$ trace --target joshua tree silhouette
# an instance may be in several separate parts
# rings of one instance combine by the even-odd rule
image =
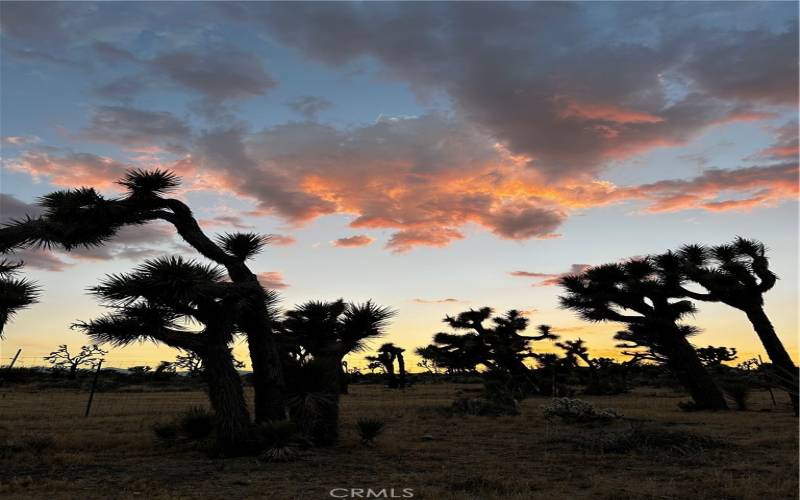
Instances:
[[[708,293],[698,293],[683,289],[685,295],[696,300],[718,302],[722,302],[744,312],[758,335],[777,373],[781,385],[789,392],[795,413],[798,414],[798,370],[777,334],[765,311],[763,294],[772,289],[778,278],[770,269],[765,245],[759,241],[737,237],[732,243],[709,247],[701,245],[687,245],[681,248],[678,254],[681,258],[682,270],[686,277],[704,287]]]
[[[239,312],[252,306],[253,283],[233,283],[225,280],[223,271],[219,267],[204,265],[177,257],[149,260],[128,274],[110,275],[90,290],[106,307],[114,308],[113,312],[87,322],[78,322],[73,327],[81,330],[98,343],[107,343],[118,346],[146,340],[150,340],[193,353],[202,359],[211,405],[216,415],[218,441],[226,453],[244,452],[249,438],[250,421],[243,393],[241,380],[235,368],[229,345],[240,328],[238,318],[242,316]],[[203,326],[201,331],[189,331],[185,326],[188,322]],[[265,295],[266,300],[272,300],[271,296]]]
[[[0,339],[2,339],[5,325],[17,312],[37,302],[40,292],[35,283],[23,277],[16,277],[23,264],[13,262],[3,259],[0,262]]]
[[[560,284],[566,292],[560,299],[562,307],[576,311],[583,319],[590,321],[612,321],[624,323],[637,344],[646,346],[667,359],[668,365],[688,390],[698,407],[709,409],[728,409],[722,393],[701,363],[694,349],[687,339],[688,330],[676,323],[683,317],[696,311],[694,305],[689,300],[673,300],[683,295],[676,295],[667,275],[654,259],[647,257],[630,260],[624,263],[607,264],[591,268],[579,274],[563,277]]]
[[[367,356],[364,358],[371,362],[377,362],[382,366],[387,377],[387,384],[389,388],[401,388],[405,387],[405,362],[403,354],[406,350],[391,343],[385,343],[378,348],[376,356]],[[394,364],[396,360],[398,364],[399,378],[395,373]]]
[[[75,379],[80,366],[85,365],[89,367],[95,367],[103,358],[107,352],[96,345],[86,345],[81,347],[80,351],[76,354],[70,354],[66,344],[62,344],[54,351],[43,358],[57,368],[69,370],[69,379]]]
[[[417,351],[420,355],[428,355],[440,365],[471,369],[481,364],[496,374],[506,375],[511,381],[514,391],[524,395],[536,390],[531,371],[525,364],[525,359],[535,357],[530,347],[530,342],[557,338],[546,324],[538,326],[539,336],[526,336],[519,334],[528,327],[528,320],[516,310],[511,310],[500,316],[492,317],[492,308],[486,307],[477,310],[471,309],[454,317],[446,316],[444,322],[456,330],[466,331],[468,333],[458,334],[439,332],[434,337],[434,343]],[[494,322],[493,326],[483,325],[489,318]]]
[[[60,246],[67,250],[82,246],[102,245],[114,237],[120,228],[160,220],[171,224],[182,238],[202,255],[225,268],[231,281],[238,284],[249,284],[248,307],[242,308],[239,325],[247,337],[251,360],[255,393],[255,412],[257,420],[279,420],[285,417],[285,387],[278,349],[273,335],[272,314],[268,307],[270,294],[259,285],[256,275],[247,266],[246,261],[262,250],[268,239],[252,233],[225,234],[214,241],[203,232],[188,206],[181,201],[167,196],[179,186],[180,180],[173,172],[158,170],[131,170],[118,182],[127,192],[119,198],[105,198],[90,187],[58,191],[43,196],[38,202],[45,212],[37,218],[27,216],[0,229],[0,252],[4,253],[26,246]]]
[[[391,309],[379,306],[370,301],[362,304],[346,303],[342,299],[332,302],[309,301],[285,313],[285,318],[282,322],[282,344],[289,357],[287,363],[295,373],[302,372],[299,380],[309,380],[309,385],[290,380],[290,385],[297,388],[290,398],[290,408],[301,429],[308,433],[316,444],[331,445],[338,439],[338,411],[339,393],[347,393],[347,379],[341,362],[348,353],[363,351],[367,346],[369,340],[383,335],[390,319],[395,313]],[[309,406],[314,406],[314,411],[310,411]]]

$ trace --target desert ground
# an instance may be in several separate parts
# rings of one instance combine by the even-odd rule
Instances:
[[[767,392],[754,392],[748,411],[710,412],[683,412],[676,405],[687,396],[666,389],[640,388],[622,396],[582,397],[600,408],[611,408],[625,417],[614,423],[589,426],[545,420],[541,408],[549,398],[537,397],[524,400],[519,417],[443,416],[441,411],[457,397],[480,391],[479,384],[419,384],[405,390],[391,390],[375,385],[354,385],[342,401],[342,439],[334,448],[308,450],[292,462],[266,463],[253,458],[213,459],[192,446],[165,447],[157,441],[151,427],[193,406],[208,404],[204,392],[157,392],[150,390],[97,393],[90,417],[83,417],[87,393],[61,390],[37,391],[20,386],[0,388],[0,495],[9,498],[229,498],[329,499],[333,488],[369,488],[400,496],[403,488],[412,488],[414,498],[437,499],[541,498],[776,499],[798,497],[798,425],[781,393],[776,407]],[[605,451],[597,443],[634,423],[712,441],[717,445],[646,447],[623,452]],[[366,417],[383,419],[388,427],[372,446],[362,445],[355,432],[355,420]]]

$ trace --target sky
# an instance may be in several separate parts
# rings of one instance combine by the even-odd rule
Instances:
[[[184,179],[178,196],[190,205],[208,234],[240,230],[276,235],[270,247],[251,263],[264,284],[278,291],[282,309],[309,300],[373,300],[398,311],[385,339],[412,351],[446,328],[440,320],[447,314],[484,306],[525,311],[533,325],[548,323],[564,339],[583,338],[594,356],[615,356],[614,324],[588,324],[558,306],[558,276],[595,265],[673,249],[688,243],[720,244],[740,235],[764,241],[779,281],[766,297],[766,309],[784,343],[797,360],[798,308],[798,10],[794,2],[456,3],[163,3],[1,2],[0,7],[0,134],[2,138],[0,220],[36,213],[35,198],[57,189],[89,185],[112,197],[120,192],[114,182],[129,168],[169,168]],[[86,290],[107,274],[129,271],[145,259],[170,254],[198,257],[168,226],[154,224],[123,231],[107,246],[67,252],[22,251],[26,274],[44,288],[40,303],[16,316],[0,346],[2,359],[23,348],[22,363],[32,364],[63,342],[76,349],[88,340],[68,325],[104,312]],[[737,347],[741,360],[764,353],[743,312],[704,302],[690,322],[703,330],[694,343]],[[175,355],[170,349],[145,343],[111,351],[108,366],[151,365]],[[239,343],[234,352],[246,361],[246,346]]]

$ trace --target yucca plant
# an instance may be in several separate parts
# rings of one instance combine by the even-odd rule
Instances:
[[[380,434],[385,430],[385,421],[375,418],[360,418],[356,424],[356,429],[361,440],[361,443],[365,445],[372,445]]]
[[[3,259],[0,262],[0,339],[2,339],[5,325],[15,314],[37,302],[40,292],[38,286],[33,282],[23,277],[21,278],[17,276],[23,264],[20,262],[13,262]]]

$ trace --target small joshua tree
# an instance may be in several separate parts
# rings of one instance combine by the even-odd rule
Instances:
[[[729,362],[735,360],[737,357],[737,351],[735,348],[709,346],[697,349],[698,356],[705,366],[712,367],[718,367],[724,362]]]
[[[58,349],[43,358],[56,368],[67,369],[71,380],[76,378],[78,369],[82,366],[86,366],[90,368],[95,367],[97,363],[109,352],[102,349],[95,344],[82,346],[80,351],[76,355],[71,355],[66,344],[58,346]]]

